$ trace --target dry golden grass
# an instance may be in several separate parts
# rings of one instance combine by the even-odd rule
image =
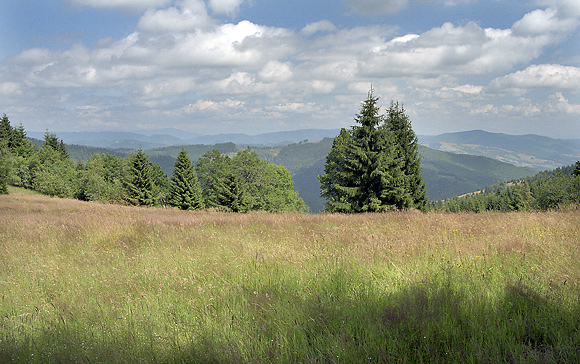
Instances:
[[[279,264],[300,264],[319,256],[337,256],[361,261],[386,262],[405,265],[436,253],[446,254],[450,260],[465,259],[476,259],[496,254],[506,261],[528,258],[535,261],[530,267],[540,275],[575,284],[579,282],[574,263],[580,260],[580,211],[558,212],[485,213],[479,214],[467,213],[451,214],[434,212],[425,214],[413,211],[352,215],[318,215],[257,213],[241,214],[213,212],[186,212],[173,209],[141,208],[93,203],[16,193],[0,197],[0,223],[4,250],[14,252],[15,242],[23,250],[22,259],[48,249],[76,249],[79,245],[93,249],[121,248],[126,251],[150,249],[205,249],[211,251],[226,249],[234,259],[257,254],[261,259]]]
[[[379,324],[379,334],[392,324],[407,320],[441,316],[430,305],[459,305],[462,301],[448,296],[461,291],[487,302],[480,310],[500,311],[509,296],[560,301],[563,312],[578,313],[580,285],[580,211],[456,214],[411,211],[355,215],[323,215],[199,212],[107,205],[17,193],[0,197],[0,359],[26,362],[30,354],[44,355],[44,362],[77,361],[84,355],[100,357],[82,361],[153,361],[160,357],[168,361],[198,358],[183,348],[206,354],[205,361],[266,361],[303,360],[314,354],[297,355],[295,346],[323,351],[317,361],[329,361],[322,343],[300,339],[303,332],[321,330],[320,335],[352,329],[347,318],[361,314],[359,306],[369,312],[358,318],[364,326]],[[331,339],[351,347],[354,358],[361,343],[332,334]],[[411,287],[437,287],[450,279],[454,288],[442,295],[440,289],[421,291]],[[408,291],[398,306],[383,298]],[[252,344],[255,336],[279,342],[275,348],[266,343]],[[42,347],[35,349],[25,341],[57,346],[54,352]],[[258,354],[256,345],[262,345],[269,354]],[[57,331],[66,336],[59,340],[50,335]],[[127,355],[116,356],[113,350],[127,350]],[[369,344],[374,334],[365,333]],[[519,353],[528,359],[530,350]],[[420,307],[407,312],[407,305]]]

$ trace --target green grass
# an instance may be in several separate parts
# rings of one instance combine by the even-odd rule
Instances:
[[[40,196],[42,194],[38,192],[30,189],[27,189],[19,187],[8,185],[8,193],[18,194],[23,195],[36,195]]]
[[[580,212],[452,214],[406,212],[369,215],[323,215],[227,214],[112,206],[13,193],[0,199],[0,362],[95,363],[265,363],[269,362],[292,363],[578,363],[580,359]]]

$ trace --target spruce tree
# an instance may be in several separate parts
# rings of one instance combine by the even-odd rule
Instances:
[[[406,208],[413,207],[421,210],[425,210],[427,206],[426,188],[422,178],[421,167],[421,159],[418,148],[418,139],[412,128],[410,119],[405,113],[404,108],[397,103],[391,101],[390,106],[386,113],[385,124],[392,134],[397,144],[398,153],[402,163],[401,167],[405,178],[405,187],[411,199],[403,205]]]
[[[57,152],[63,160],[69,158],[69,155],[63,140],[58,138],[54,133],[50,133],[46,130],[44,137],[44,143],[43,148],[47,149],[51,149]]]
[[[360,113],[356,115],[355,122],[360,125],[353,126],[349,132],[344,127],[334,141],[332,149],[327,157],[324,175],[318,176],[321,183],[321,195],[327,199],[326,210],[330,212],[377,212],[395,209],[407,208],[411,199],[405,185],[405,180],[402,168],[402,159],[399,155],[393,133],[385,126],[383,117],[377,104],[379,98],[374,96],[372,87],[367,99],[363,102]]]
[[[3,116],[0,120],[0,141],[2,141],[5,143],[5,147],[9,149],[12,149],[13,136],[13,132],[14,132],[9,120],[5,113]]]
[[[171,178],[169,190],[168,204],[171,206],[177,207],[183,210],[195,210],[203,208],[202,193],[201,189],[194,167],[183,147],[176,160]]]
[[[11,170],[11,160],[12,156],[9,150],[7,141],[0,137],[0,194],[8,194],[8,181]]]
[[[34,153],[34,149],[33,144],[27,137],[26,132],[22,124],[21,124],[13,129],[12,138],[12,145],[13,153],[18,156],[23,156],[21,157],[27,158]]]
[[[12,156],[11,149],[11,145],[13,138],[13,131],[8,118],[5,113],[0,120],[0,194],[7,194],[8,192],[7,186],[10,173],[11,173],[11,162]]]
[[[230,158],[226,155],[222,155],[216,148],[205,153],[196,163],[196,172],[201,186],[204,206],[211,208],[222,208],[229,209],[228,203],[230,192],[229,190],[231,183],[229,175],[232,174],[232,163]]]
[[[155,203],[155,187],[149,160],[140,147],[138,151],[132,154],[129,160],[129,169],[126,184],[127,191],[129,196],[130,202],[139,205],[153,206]]]

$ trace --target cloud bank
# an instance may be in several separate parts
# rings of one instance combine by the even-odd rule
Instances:
[[[138,120],[141,127],[161,126],[167,117],[177,126],[203,132],[214,132],[223,128],[255,132],[306,127],[333,128],[348,125],[371,84],[388,101],[393,97],[404,103],[424,133],[430,133],[435,123],[443,128],[460,116],[475,115],[478,123],[486,115],[495,120],[520,112],[523,116],[562,115],[577,114],[580,89],[580,68],[551,62],[537,62],[550,47],[570,39],[579,26],[580,6],[576,1],[549,2],[542,8],[527,12],[509,28],[491,28],[474,21],[457,24],[448,22],[419,33],[401,34],[399,27],[387,25],[344,27],[322,19],[297,29],[261,25],[248,20],[232,22],[220,20],[219,15],[233,16],[240,11],[243,0],[120,1],[70,0],[74,5],[140,11],[141,15],[133,32],[120,39],[105,38],[90,47],[81,43],[63,51],[40,47],[26,50],[6,60],[0,74],[0,96],[23,118],[35,115],[28,101],[33,98],[55,129],[77,120],[94,120],[96,125],[122,125],[130,120]],[[359,14],[401,11],[410,1],[346,0],[346,4]]]

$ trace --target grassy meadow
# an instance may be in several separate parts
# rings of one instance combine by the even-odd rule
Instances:
[[[580,363],[580,211],[459,214],[404,212],[359,215],[235,214],[115,206],[25,194],[14,189],[10,195],[0,196],[0,363],[438,363]]]

